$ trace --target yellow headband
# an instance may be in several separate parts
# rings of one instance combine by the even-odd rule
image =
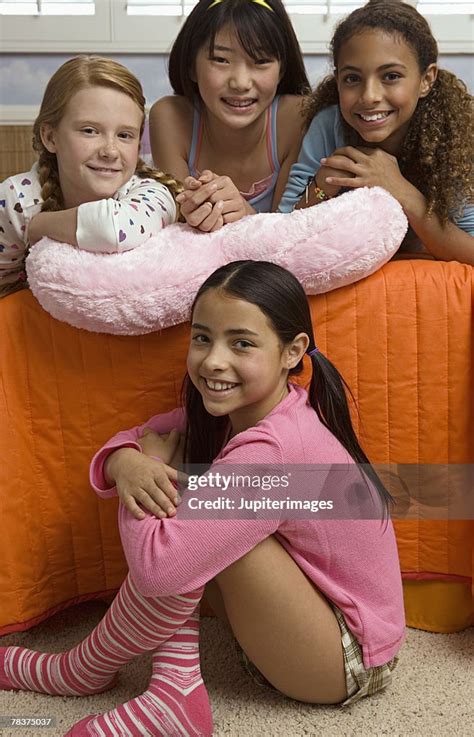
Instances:
[[[272,7],[265,1],[267,0],[250,0],[250,1],[260,5],[261,6],[272,12],[274,12]],[[225,1],[223,0],[214,0],[208,7],[208,9],[210,9],[216,5],[221,3]]]

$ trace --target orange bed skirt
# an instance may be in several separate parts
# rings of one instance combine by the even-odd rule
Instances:
[[[95,451],[114,433],[177,405],[184,370],[188,328],[185,324],[150,336],[123,337],[89,333],[58,322],[43,311],[30,292],[25,290],[0,300],[0,459],[0,512],[3,526],[0,538],[0,634],[25,629],[61,607],[117,589],[126,572],[116,521],[117,500],[99,501],[88,485],[88,465]],[[474,383],[472,338],[473,268],[454,263],[402,261],[387,264],[381,271],[354,285],[310,299],[317,344],[335,363],[351,387],[360,409],[354,423],[369,457],[377,463],[461,464],[474,463],[474,414],[470,397]],[[473,523],[466,520],[443,522],[414,520],[395,523],[405,590],[408,624],[438,632],[456,631],[473,623],[472,595]]]

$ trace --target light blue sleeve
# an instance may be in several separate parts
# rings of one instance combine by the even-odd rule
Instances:
[[[466,204],[462,213],[462,214],[454,219],[455,224],[462,230],[469,234],[469,235],[474,236],[474,204]]]
[[[334,105],[319,112],[314,118],[304,138],[297,162],[292,166],[284,193],[278,207],[278,211],[284,213],[291,212],[300,199],[310,178],[314,176],[321,166],[320,162],[321,158],[329,156],[337,148],[344,145],[344,139],[341,124],[341,120],[338,107]]]

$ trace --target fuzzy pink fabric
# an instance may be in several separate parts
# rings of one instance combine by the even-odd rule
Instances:
[[[186,321],[193,298],[200,285],[216,268],[231,261],[243,259],[268,260],[287,268],[297,276],[308,294],[323,293],[357,281],[376,271],[395,254],[407,230],[407,220],[398,202],[382,188],[362,188],[310,208],[287,214],[272,213],[250,216],[210,234],[205,234],[181,224],[171,225],[138,248],[121,254],[100,254],[82,251],[72,246],[44,239],[33,247],[26,263],[29,283],[33,293],[45,310],[58,319],[85,330],[122,335],[132,335],[148,333]]]

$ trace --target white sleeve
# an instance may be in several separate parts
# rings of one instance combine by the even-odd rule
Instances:
[[[9,284],[13,284],[22,279],[24,272],[24,265],[26,246],[26,220],[23,212],[22,201],[12,179],[10,178],[0,184],[0,288]]]
[[[176,217],[176,205],[168,188],[153,179],[140,179],[135,176],[124,194],[117,197],[81,204],[78,208],[76,237],[79,248],[92,252],[118,253],[130,250],[142,244],[152,236],[157,234],[161,229],[174,222]]]

